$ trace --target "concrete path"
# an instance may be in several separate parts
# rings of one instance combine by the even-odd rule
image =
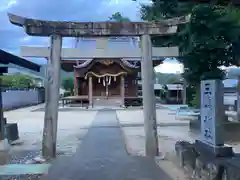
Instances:
[[[151,159],[144,157],[129,156],[126,151],[124,142],[121,131],[118,125],[118,121],[115,111],[100,110],[96,116],[93,122],[93,126],[89,131],[82,143],[81,146],[73,156],[55,163],[53,165],[49,170],[49,174],[42,178],[48,180],[95,180],[93,179],[102,180],[171,180],[171,178],[166,175],[165,172],[158,167],[153,159]]]

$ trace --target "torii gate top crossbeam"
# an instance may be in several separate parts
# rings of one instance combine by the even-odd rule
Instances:
[[[172,34],[176,32],[177,25],[185,23],[189,21],[189,17],[187,16],[180,17],[156,22],[74,22],[52,21],[48,21],[26,18],[9,13],[8,15],[11,23],[19,26],[24,27],[27,34],[33,36],[49,36],[53,34],[57,34],[63,37],[78,37],[82,36],[86,37],[103,36],[139,36],[143,34],[157,35]]]

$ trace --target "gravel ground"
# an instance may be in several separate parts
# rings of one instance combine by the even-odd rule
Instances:
[[[175,164],[179,163],[176,160],[174,147],[176,142],[179,140],[182,140],[193,141],[195,137],[194,135],[189,133],[187,129],[189,127],[174,127],[170,126],[168,127],[162,127],[158,128],[158,138],[160,155],[161,155],[165,156],[164,157],[163,161],[161,158],[156,158],[156,163],[174,180],[186,180],[190,179],[188,175],[184,173],[184,171]],[[144,156],[145,154],[145,137],[144,128],[142,127],[122,127],[122,131],[125,139],[126,147],[127,150],[130,155],[137,155]]]
[[[19,135],[20,139],[19,142],[12,146],[9,152],[9,164],[26,164],[30,160],[41,155],[42,136],[43,128],[44,112],[34,111],[37,109],[42,108],[43,105],[36,106],[5,112],[4,115],[7,119],[8,123],[18,123]],[[82,140],[88,131],[88,129],[91,125],[92,121],[95,116],[97,111],[83,111],[67,111],[59,112],[58,125],[58,132],[57,147],[58,157],[63,156],[69,156],[73,154],[80,145]],[[32,175],[6,176],[1,176],[0,180],[8,180],[12,179],[17,180],[38,180],[42,175],[30,174]]]
[[[24,150],[22,151],[18,151],[10,152],[9,163],[10,164],[24,164],[28,161],[40,155],[41,153],[40,151],[34,150]],[[3,180],[33,180],[37,180],[41,178],[42,174],[32,174],[30,175],[21,175],[1,176],[0,179]]]
[[[41,155],[41,151],[37,150],[24,150],[22,151],[18,151],[10,152],[9,163],[10,164],[24,164],[28,161],[32,159]]]
[[[95,116],[97,111],[83,111],[79,112],[75,111],[73,112],[59,112],[58,125],[57,149],[66,153],[74,153],[74,152],[87,132],[89,127],[91,126],[92,121]],[[43,126],[44,120],[44,112],[32,112],[27,109],[24,110],[12,111],[4,113],[7,118],[8,123],[17,123],[19,132],[20,142],[23,142],[11,147],[11,151],[34,150],[40,150],[42,143]]]
[[[40,180],[43,175],[44,174],[32,174],[30,175],[25,175],[11,176],[1,176],[0,179],[3,180]]]
[[[117,114],[120,124],[124,126],[138,124],[144,124],[143,114],[143,110],[125,110],[119,111],[121,110],[117,111]],[[190,121],[184,120],[180,120],[175,118],[176,116],[176,112],[173,111],[168,109],[157,109],[156,111],[157,119],[157,123],[160,125],[169,125],[188,126],[189,122]]]

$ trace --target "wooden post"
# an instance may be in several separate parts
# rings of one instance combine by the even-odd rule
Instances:
[[[123,74],[121,77],[120,89],[121,87],[120,91],[121,97],[121,106],[124,106],[125,102],[125,86],[124,88],[125,80]]]
[[[3,106],[2,89],[2,81],[0,77],[0,132],[1,130],[0,135],[0,165],[3,165],[7,163],[8,159],[8,152],[10,148],[10,146],[9,146],[5,131],[5,122],[6,124],[4,117],[3,110]],[[0,76],[4,75],[2,74],[8,72],[8,68],[6,67],[0,67]]]
[[[93,95],[92,82],[92,76],[89,76],[89,106],[92,106],[93,108]]]
[[[5,126],[4,122],[3,109],[2,93],[2,80],[0,77],[0,132],[1,130],[0,135],[0,141],[4,140],[5,138]],[[0,71],[0,76],[2,76],[2,74]]]
[[[183,84],[182,97],[182,104],[185,104],[183,105],[187,104],[187,100],[186,102],[187,98],[186,100],[187,92],[186,94],[187,87],[187,83],[185,79],[183,79]]]
[[[74,96],[78,96],[79,95],[78,92],[78,88],[79,88],[77,75],[77,71],[74,67]]]
[[[59,35],[54,34],[50,37],[51,41],[50,48],[50,53],[48,61],[47,73],[46,94],[45,112],[44,123],[44,128],[42,145],[42,149],[43,157],[47,159],[56,157],[56,147],[57,135],[58,113],[59,99],[60,77],[60,67],[62,39]]]
[[[158,148],[157,128],[156,117],[156,106],[154,92],[154,78],[153,71],[152,52],[152,48],[150,35],[146,34],[141,36],[141,41],[142,59],[141,63],[142,83],[143,105],[144,122],[145,132],[145,145],[146,155],[151,157],[158,156],[159,153]]]

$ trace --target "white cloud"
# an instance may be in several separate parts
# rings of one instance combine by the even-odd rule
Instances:
[[[156,67],[155,69],[157,72],[166,73],[183,73],[183,64],[176,62],[164,62],[164,63]]]
[[[106,1],[102,1],[102,6],[97,11],[98,14],[103,14],[101,13],[108,12],[110,17],[113,13],[120,12],[122,15],[127,17],[134,21],[135,20],[139,20],[139,16],[140,18],[138,11],[139,8],[138,3],[136,3],[130,0],[104,0]]]
[[[26,42],[30,41],[32,37],[30,36],[26,36],[22,38],[20,42]]]
[[[114,5],[115,6],[116,5],[125,6],[128,5],[126,6],[131,5],[135,4],[134,3],[133,1],[127,0],[111,0],[107,3],[110,5]]]
[[[15,5],[17,4],[17,0],[3,0],[3,2],[1,2],[0,8],[0,12],[5,11],[9,9]]]
[[[138,11],[139,3],[135,3],[130,0],[120,0],[116,1],[110,0],[73,0],[69,1],[65,0],[0,0],[0,24],[1,22],[0,31],[0,49],[4,49],[11,52],[15,51],[18,56],[20,52],[20,46],[49,46],[49,38],[39,37],[31,37],[26,35],[23,28],[17,27],[11,24],[8,19],[7,12],[10,12],[22,16],[34,18],[39,19],[51,20],[72,21],[104,21],[109,19],[107,18],[114,13],[119,12],[124,16],[128,17],[132,20],[139,20]],[[74,40],[66,39],[63,43],[63,47],[74,47]]]

